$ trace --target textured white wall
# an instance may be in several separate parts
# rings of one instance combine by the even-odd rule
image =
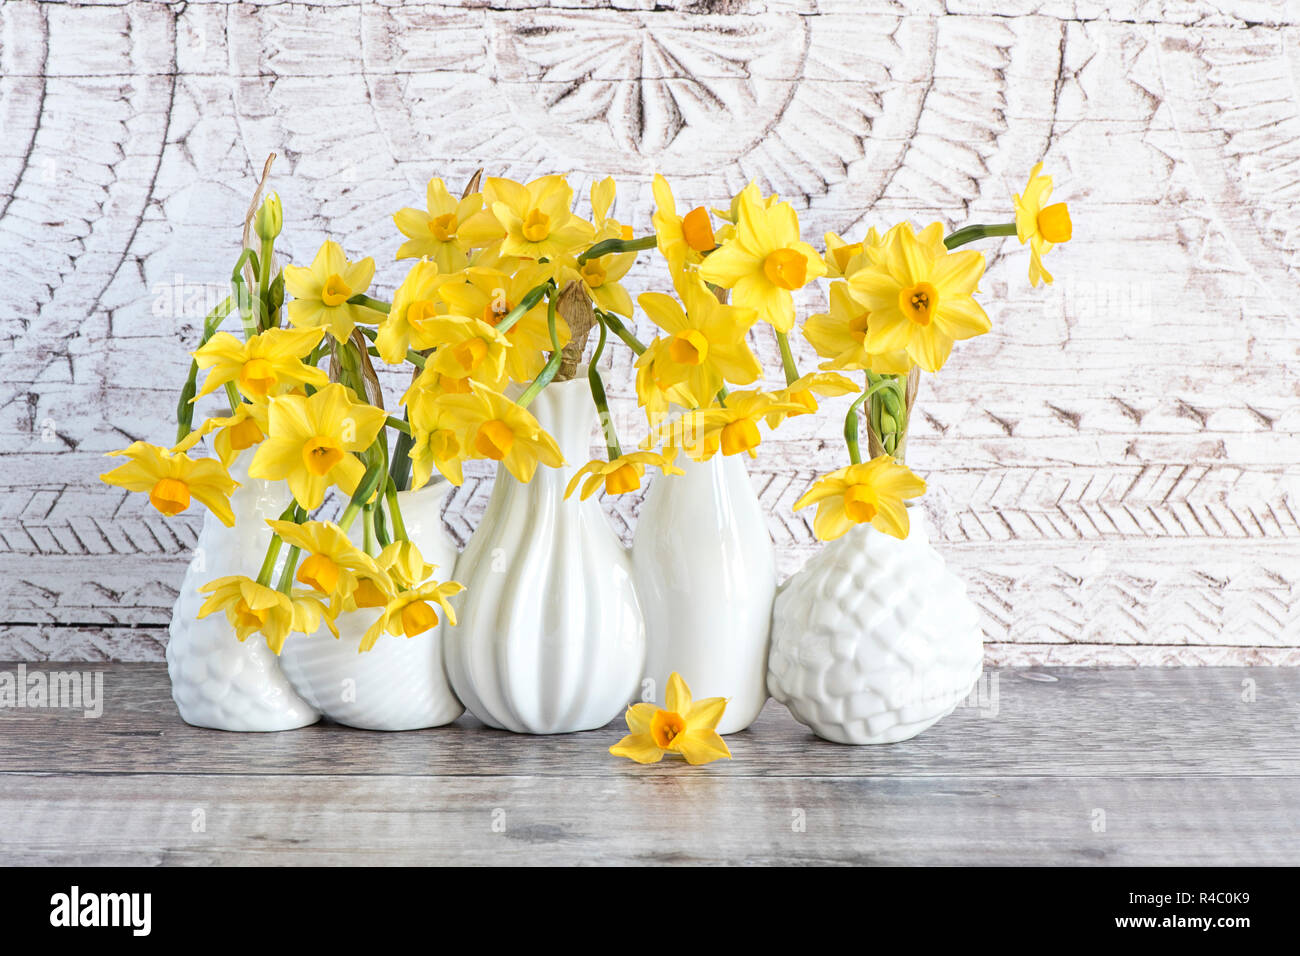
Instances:
[[[1297,407],[1296,283],[1300,249],[1300,4],[1291,1],[859,0],[682,3],[497,0],[459,4],[4,1],[0,16],[0,658],[160,659],[166,621],[199,521],[161,519],[144,500],[98,484],[102,453],[136,438],[167,442],[176,394],[204,305],[221,297],[255,175],[270,150],[287,217],[287,252],[302,262],[326,233],[378,261],[385,293],[401,276],[390,212],[419,202],[430,174],[461,183],[476,166],[517,178],[568,171],[579,188],[610,172],[620,179],[619,217],[648,228],[650,173],[663,170],[685,201],[718,201],[752,178],[796,203],[812,236],[897,220],[1000,221],[1032,162],[1044,157],[1075,217],[1076,240],[1050,257],[1058,285],[1031,291],[1022,248],[990,244],[985,292],[994,332],[960,348],[941,378],[924,380],[909,458],[933,488],[927,500],[948,555],[982,608],[994,663],[1300,663],[1300,411]],[[786,426],[753,466],[785,573],[815,548],[806,519],[788,508],[816,472],[843,463],[838,420]],[[483,509],[488,485],[479,468],[449,502],[448,523],[463,540]],[[613,400],[630,407],[627,353],[615,352]],[[635,519],[636,500],[606,504],[624,534]],[[644,282],[663,282],[663,273],[641,265]]]

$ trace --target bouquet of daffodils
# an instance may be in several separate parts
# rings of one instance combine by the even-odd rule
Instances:
[[[524,483],[540,468],[565,465],[558,446],[527,407],[548,383],[575,377],[590,344],[587,374],[607,454],[576,469],[565,495],[623,494],[639,488],[648,468],[678,475],[677,456],[756,455],[764,433],[792,417],[819,412],[818,398],[855,395],[844,422],[849,465],[821,478],[794,506],[819,505],[813,530],[826,541],[863,522],[903,538],[909,527],[904,500],[922,494],[925,484],[902,463],[919,371],[938,372],[955,342],[989,331],[990,321],[974,297],[985,266],[981,253],[953,250],[977,238],[1014,235],[1031,246],[1030,280],[1052,281],[1040,261],[1051,246],[1071,238],[1065,204],[1046,205],[1052,184],[1038,166],[1015,201],[1014,223],[968,226],[946,235],[938,222],[918,231],[905,222],[852,243],[828,233],[822,253],[802,239],[795,209],[751,183],[721,211],[697,207],[679,215],[670,185],[655,176],[653,231],[643,236],[611,216],[616,186],[609,177],[590,187],[590,220],[575,214],[573,189],[559,174],[524,183],[476,175],[457,199],[439,178],[428,183],[426,209],[402,208],[393,219],[405,238],[396,258],[415,262],[389,300],[372,297],[373,259],[350,260],[340,244],[326,240],[309,266],[274,265],[283,216],[277,196],[253,204],[227,299],[207,316],[179,403],[177,441],[170,449],[140,441],[112,454],[127,459],[102,480],[146,495],[157,511],[173,517],[197,500],[233,527],[231,467],[245,453],[249,477],[286,484],[293,500],[276,521],[260,570],[208,582],[200,617],[222,611],[240,641],[258,633],[277,654],[291,633],[312,634],[344,612],[373,608],[378,614],[359,645],[366,652],[384,632],[412,637],[455,615],[449,600],[462,586],[437,579],[405,531],[397,493],[441,477],[459,485],[465,460],[492,459]],[[625,451],[610,414],[598,363],[612,338],[636,353],[636,392],[648,431],[633,451]],[[658,333],[646,344],[627,326],[635,307],[622,282],[641,251],[657,250],[667,264],[673,292],[645,292],[636,302]],[[823,361],[817,372],[800,374],[788,338],[798,323],[792,292],[829,278],[828,312],[809,316],[799,329]],[[411,368],[400,417],[386,411],[374,361]],[[774,335],[782,360],[783,387],[768,390],[752,345],[758,334]],[[222,392],[221,412],[193,426],[195,404]],[[348,498],[333,522],[318,515],[332,487]],[[866,420],[869,461],[862,461],[858,429]],[[242,336],[219,329],[237,314]],[[204,440],[215,457],[190,456]],[[361,521],[360,545],[348,534]]]

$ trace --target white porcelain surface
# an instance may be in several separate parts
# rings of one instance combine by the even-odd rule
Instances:
[[[184,576],[172,617],[166,655],[174,700],[183,719],[191,725],[233,731],[279,731],[311,725],[321,714],[292,688],[275,656],[257,636],[240,643],[221,612],[197,621],[195,617],[205,598],[197,588],[219,577],[238,574],[256,575],[271,536],[265,520],[278,518],[289,500],[286,487],[247,477],[247,454],[236,461],[230,473],[240,484],[230,499],[237,526],[228,528],[209,512],[205,515],[194,557]]]
[[[771,695],[788,706],[795,718],[825,739],[848,744],[892,743],[914,737],[949,713],[967,696],[982,672],[983,647],[977,612],[964,587],[929,543],[926,517],[919,508],[912,508],[910,537],[903,541],[861,525],[826,546],[780,589],[775,601],[768,681]]]
[[[465,710],[448,683],[443,661],[443,637],[445,621],[412,639],[383,634],[370,652],[358,653],[361,637],[378,614],[378,609],[364,609],[338,616],[339,639],[324,626],[313,636],[291,635],[281,654],[282,669],[301,695],[328,717],[345,725],[371,730],[396,731],[438,726],[454,721]],[[451,485],[443,482],[399,494],[399,503],[409,539],[419,548],[426,561],[437,566],[433,579],[446,580],[452,573],[458,552],[442,524],[441,509]],[[362,540],[359,521],[349,532],[355,542]]]
[[[560,470],[541,466],[529,484],[521,484],[500,466],[484,517],[458,560],[455,577],[468,589],[454,599],[461,625],[448,629],[445,640],[446,667],[456,693],[474,715],[491,727],[538,734],[571,732],[601,727],[620,715],[635,697],[645,652],[644,624],[632,579],[630,558],[606,520],[595,497],[582,502],[577,493],[566,500],[562,497],[568,480],[590,457],[595,414],[584,369],[573,380],[549,385],[528,408],[557,441],[567,462]]]
[[[722,735],[743,730],[755,720],[767,698],[767,668],[771,611],[776,585],[774,552],[766,521],[741,456],[717,455],[706,462],[678,458],[685,475],[670,477],[656,476],[640,511],[632,549],[634,578],[646,619],[647,651],[644,675],[660,704],[671,672],[679,672],[697,698],[720,696],[729,700],[718,729]]]

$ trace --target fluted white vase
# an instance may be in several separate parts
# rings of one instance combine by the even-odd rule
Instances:
[[[301,695],[328,718],[345,725],[369,730],[398,731],[440,726],[455,720],[465,710],[448,683],[443,658],[444,621],[412,638],[383,633],[370,651],[359,653],[360,639],[379,613],[377,609],[363,609],[338,615],[338,639],[323,625],[313,636],[292,635],[281,652],[281,663],[287,677]],[[426,562],[435,565],[434,580],[450,579],[458,552],[442,523],[441,512],[450,484],[441,482],[413,491],[399,492],[398,499],[408,537],[420,550]],[[362,533],[359,522],[350,529],[350,537],[359,544]]]
[[[977,609],[967,596],[965,587],[930,543],[925,512],[910,507],[910,535],[903,541],[863,524],[827,544],[781,587],[775,601],[768,681],[771,695],[786,705],[795,717],[825,739],[850,745],[900,742],[919,734],[952,711],[970,693],[982,670],[983,649]]]
[[[173,698],[183,719],[191,725],[233,731],[280,731],[309,725],[319,720],[320,712],[295,691],[283,673],[279,661],[259,636],[240,642],[222,612],[199,620],[195,617],[205,598],[197,589],[211,580],[230,575],[256,575],[272,535],[265,521],[278,518],[290,500],[286,486],[248,477],[247,468],[252,452],[244,452],[229,470],[240,486],[230,498],[237,525],[229,529],[213,513],[206,513],[192,560],[186,572],[173,611],[166,654]]]
[[[445,634],[446,666],[453,687],[470,712],[489,726],[524,733],[566,733],[601,727],[620,715],[635,695],[645,653],[644,623],[632,579],[630,560],[594,497],[582,502],[577,493],[565,500],[564,489],[575,470],[588,461],[596,417],[583,368],[574,380],[549,384],[528,408],[558,443],[567,464],[558,469],[540,466],[529,484],[520,483],[500,465],[485,514],[457,562],[456,577],[467,589],[453,599],[461,622]]]
[[[660,704],[671,672],[679,672],[697,698],[721,696],[729,701],[717,729],[722,735],[743,730],[757,717],[767,698],[767,665],[772,604],[776,588],[775,559],[765,517],[741,457],[716,454],[709,461],[679,460],[685,475],[655,478],[641,509],[632,547],[634,578],[646,619],[647,649],[644,677]]]

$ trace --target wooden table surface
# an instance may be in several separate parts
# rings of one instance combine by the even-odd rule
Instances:
[[[190,728],[175,713],[164,666],[153,664],[39,664],[28,669],[104,671],[105,710],[97,720],[70,710],[0,709],[0,864],[674,864],[1300,864],[1300,669],[1006,669],[985,674],[982,695],[915,740],[887,747],[847,747],[820,741],[772,701],[749,731],[728,738],[736,759],[695,769],[673,760],[644,768],[606,753],[622,732],[621,722],[595,732],[538,739],[488,730],[468,717],[449,727],[394,735],[324,724],[283,734],[233,734]]]

